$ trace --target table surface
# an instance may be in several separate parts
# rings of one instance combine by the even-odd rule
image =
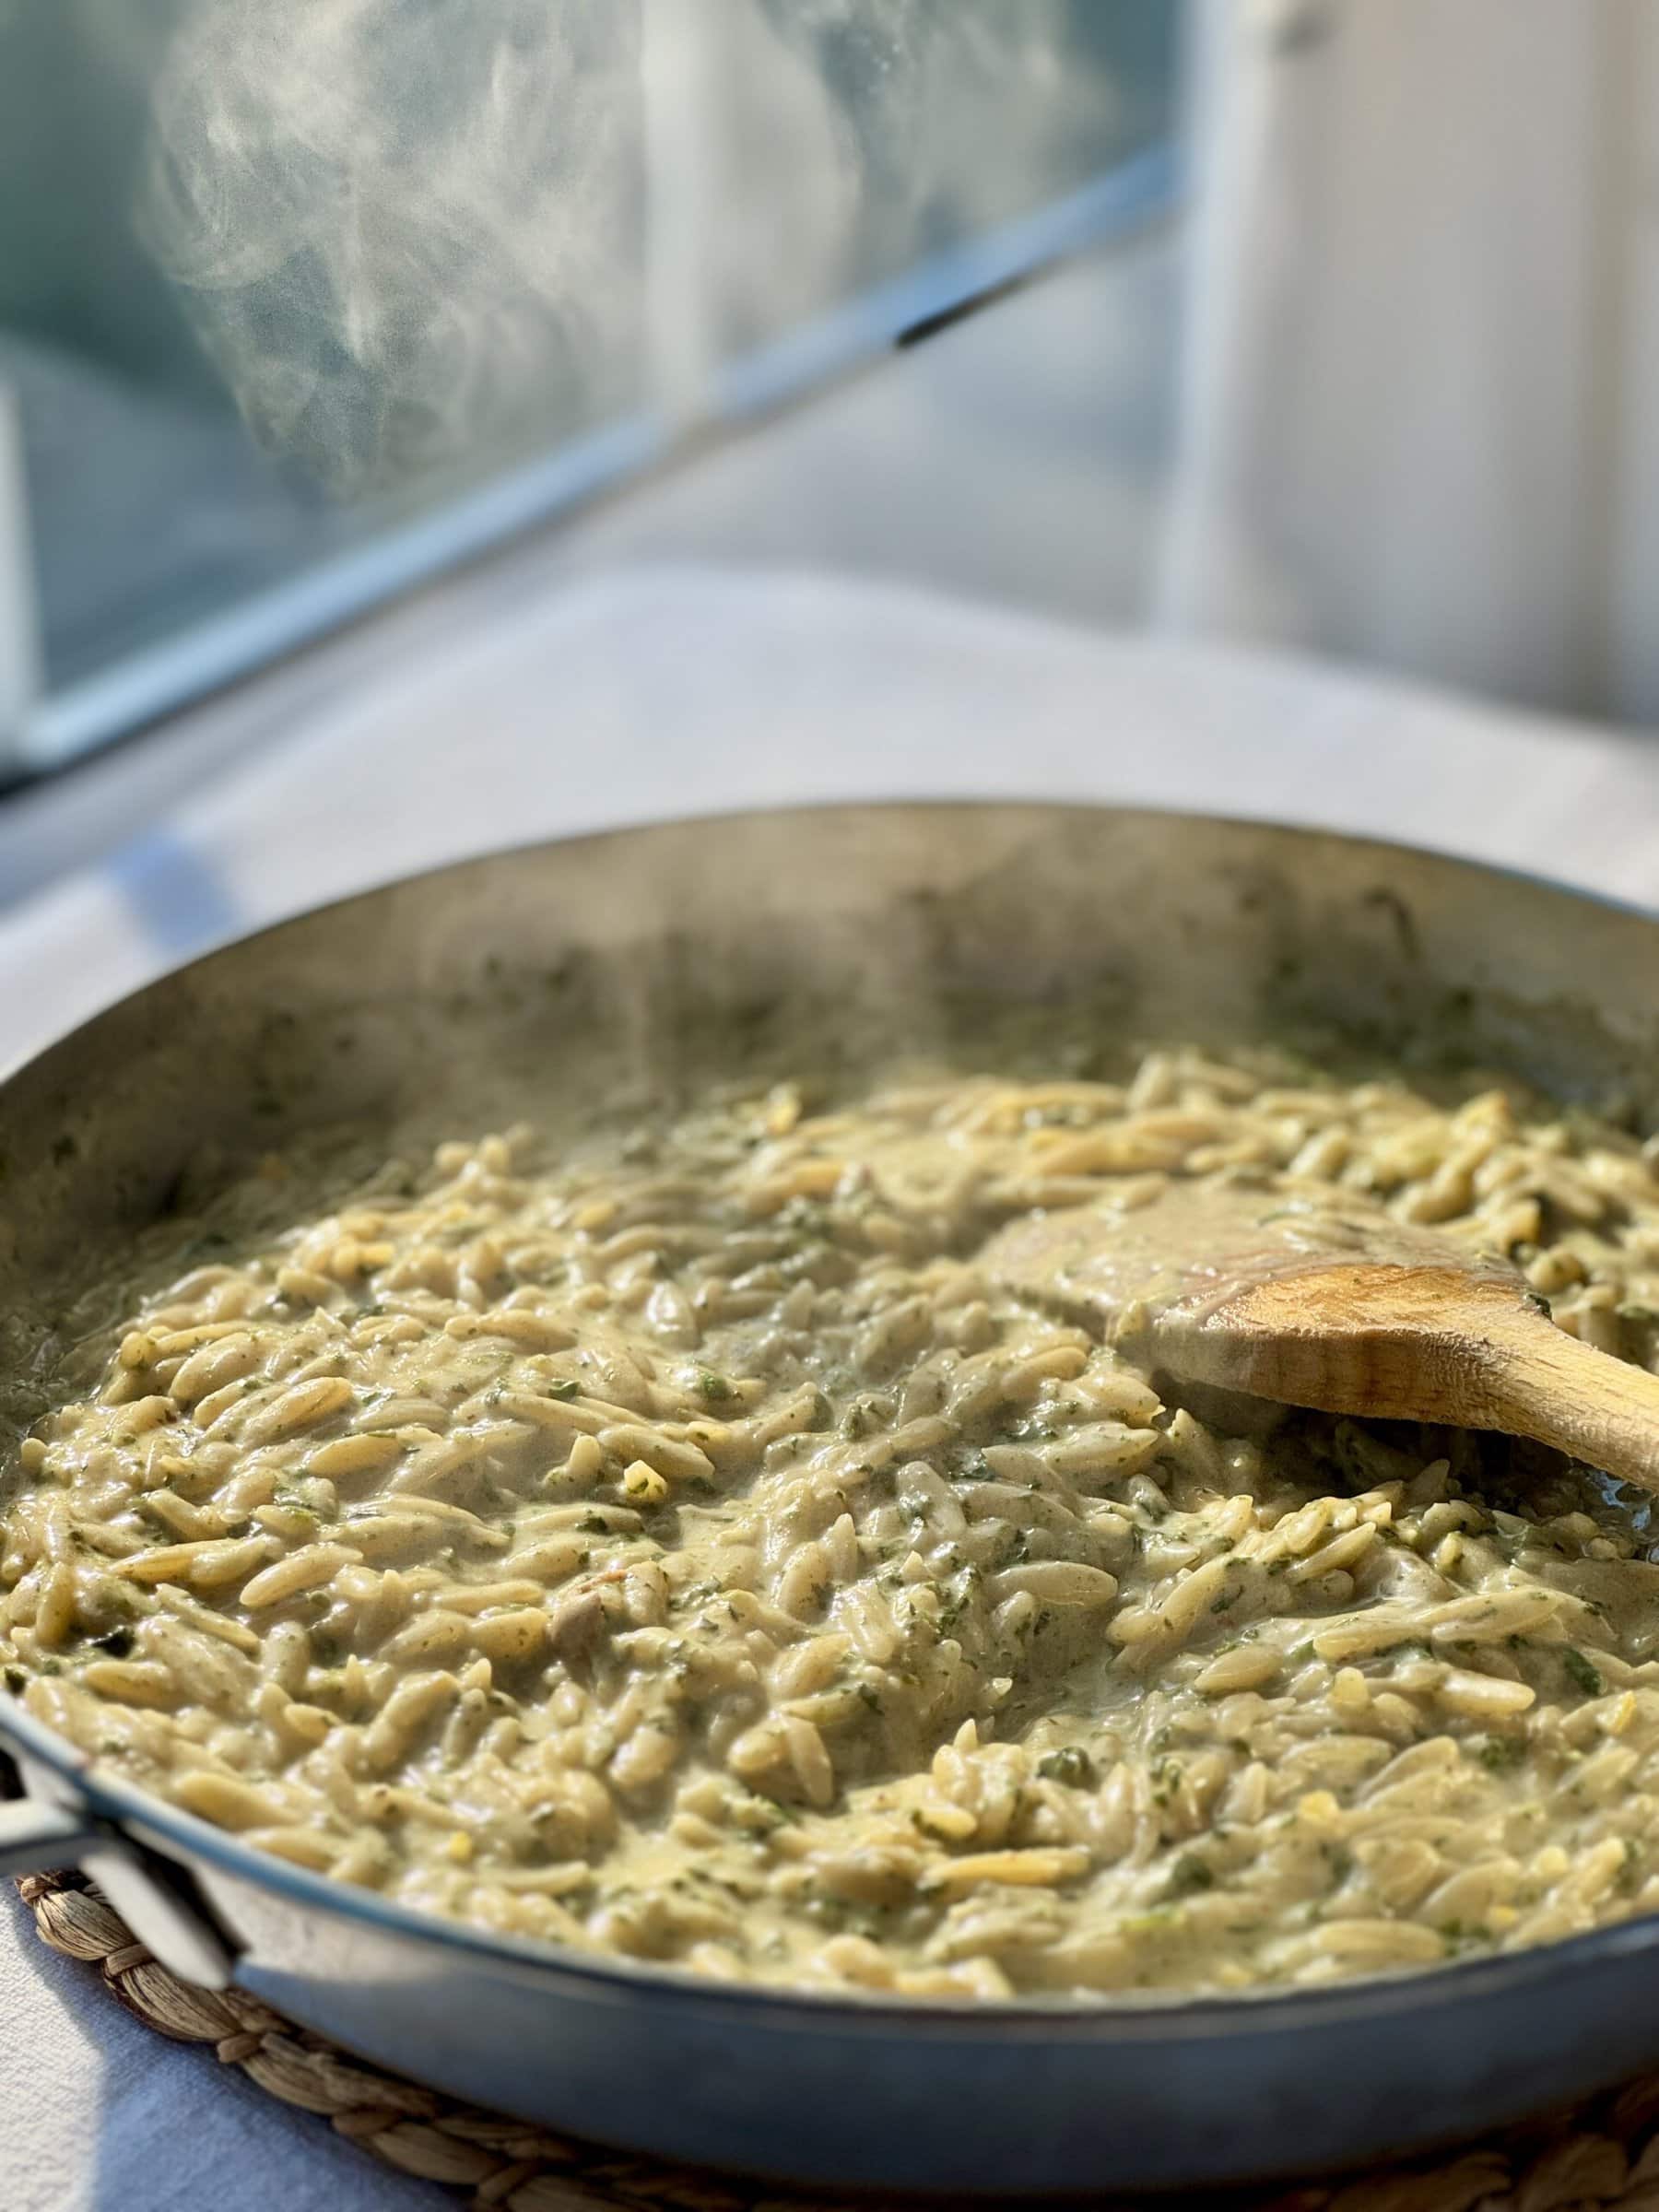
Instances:
[[[967,795],[1105,799],[1313,823],[1462,851],[1659,905],[1659,752],[1644,741],[1265,655],[1100,634],[914,592],[813,577],[686,570],[637,572],[501,614],[456,648],[372,673],[104,863],[0,918],[0,1065],[206,945],[367,883],[496,845],[671,814],[840,797]],[[45,1952],[14,1901],[0,1911],[0,2167],[7,2212],[203,2212],[342,2202],[381,2212],[453,2202],[436,2189],[386,2174],[314,2120],[277,2105],[201,2051],[172,2048],[127,2018],[85,1971]]]

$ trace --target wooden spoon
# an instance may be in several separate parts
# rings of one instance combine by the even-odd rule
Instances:
[[[1312,1184],[1270,1190],[1237,1182],[1176,1182],[1141,1206],[1120,1202],[1020,1218],[991,1238],[982,1258],[1003,1287],[1098,1325],[1128,1357],[1178,1380],[1336,1413],[1492,1430],[1535,1439],[1625,1481],[1659,1490],[1659,1377],[1582,1343],[1557,1327],[1507,1261],[1477,1254],[1448,1236],[1404,1224],[1351,1194]]]

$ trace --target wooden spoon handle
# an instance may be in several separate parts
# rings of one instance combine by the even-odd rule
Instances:
[[[1524,1435],[1634,1485],[1659,1492],[1659,1376],[1576,1340],[1541,1316],[1524,1312],[1492,1315],[1482,1334],[1495,1357],[1481,1362],[1477,1385],[1490,1417],[1470,1410],[1471,1424]]]

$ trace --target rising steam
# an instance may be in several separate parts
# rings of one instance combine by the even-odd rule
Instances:
[[[694,417],[718,360],[780,330],[967,225],[1021,207],[1081,132],[1101,135],[1112,91],[1067,46],[1069,10],[1052,0],[192,0],[158,82],[143,227],[156,258],[184,291],[202,339],[259,438],[343,491],[385,487],[649,404]]]

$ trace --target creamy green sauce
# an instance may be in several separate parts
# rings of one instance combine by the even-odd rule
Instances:
[[[1659,1624],[1647,1504],[1532,1447],[1461,1432],[1385,1429],[1197,1394],[1177,1404],[1093,1324],[995,1280],[987,1241],[1043,1209],[1104,1205],[1125,1220],[1174,1181],[1201,1206],[1230,1178],[1329,1191],[1332,1203],[1503,1255],[1576,1335],[1650,1363],[1659,1320],[1659,1184],[1633,1137],[1518,1093],[1328,1079],[1176,1049],[1150,1053],[1124,1083],[936,1072],[724,1092],[566,1149],[528,1129],[459,1142],[327,1206],[280,1159],[196,1233],[226,1239],[125,1294],[119,1325],[69,1366],[17,1456],[0,1558],[0,1662],[30,1711],[131,1778],[281,1856],[483,1926],[682,1964],[712,1976],[954,1996],[1246,1989],[1429,1965],[1477,1949],[1535,1943],[1654,1907]]]

